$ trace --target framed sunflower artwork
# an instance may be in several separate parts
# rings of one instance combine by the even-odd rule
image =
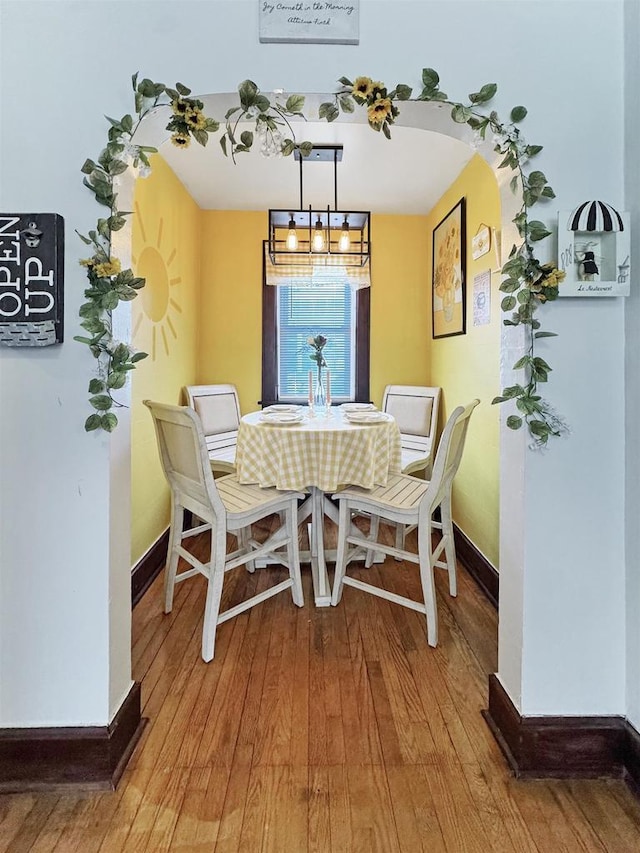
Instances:
[[[433,339],[466,334],[466,212],[465,201],[463,197],[446,215],[433,230],[432,241],[432,317]]]

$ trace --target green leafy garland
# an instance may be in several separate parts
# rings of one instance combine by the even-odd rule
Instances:
[[[80,310],[81,326],[88,334],[74,338],[87,346],[98,362],[98,376],[89,382],[89,403],[95,411],[87,418],[84,429],[113,431],[118,421],[112,409],[120,405],[111,393],[125,386],[127,375],[147,353],[133,351],[127,344],[113,339],[112,313],[121,301],[133,300],[146,282],[129,269],[123,270],[111,251],[112,233],[122,228],[131,212],[119,211],[113,180],[131,165],[142,178],[150,173],[149,155],[157,149],[135,144],[134,137],[144,117],[157,107],[170,106],[172,116],[166,127],[172,133],[171,142],[179,148],[188,148],[192,139],[204,146],[221,123],[204,115],[204,102],[190,96],[192,91],[178,82],[174,89],[145,78],[139,82],[137,74],[132,77],[136,118],[129,114],[118,120],[107,117],[110,125],[107,144],[96,162],[87,159],[82,168],[85,186],[93,192],[98,203],[109,209],[109,215],[98,220],[96,229],[79,237],[94,250],[91,257],[80,262],[86,267],[89,284]],[[514,193],[522,186],[522,206],[514,221],[523,243],[513,247],[503,270],[501,310],[511,315],[504,325],[528,327],[528,350],[512,367],[525,373],[522,383],[507,387],[492,402],[513,401],[519,414],[510,415],[505,423],[514,430],[526,425],[536,447],[547,445],[550,435],[558,436],[567,428],[538,392],[538,385],[547,381],[551,367],[534,352],[535,340],[556,334],[543,330],[535,314],[540,305],[558,298],[558,287],[565,275],[552,265],[538,262],[533,245],[551,235],[542,222],[530,219],[528,209],[538,202],[556,197],[542,171],[524,172],[524,166],[543,146],[526,144],[517,125],[528,115],[523,105],[512,108],[509,123],[503,123],[495,111],[487,113],[481,108],[495,97],[497,86],[491,82],[468,96],[469,104],[453,101],[439,87],[439,74],[428,67],[422,71],[422,90],[416,100],[448,103],[454,122],[468,124],[480,140],[491,134],[495,151],[504,156],[498,167],[514,170],[511,186]],[[310,142],[297,142],[289,117],[304,117],[304,95],[290,95],[284,104],[270,101],[251,80],[246,80],[238,86],[239,105],[227,111],[220,143],[225,156],[251,151],[257,135],[262,153],[289,156],[297,149],[306,157],[313,148]],[[401,83],[389,92],[383,83],[361,76],[353,82],[343,76],[333,100],[320,104],[319,117],[333,122],[341,112],[353,113],[356,108],[366,107],[369,126],[391,139],[391,128],[400,112],[397,103],[411,99],[413,88]],[[255,131],[238,131],[240,123],[254,123]]]

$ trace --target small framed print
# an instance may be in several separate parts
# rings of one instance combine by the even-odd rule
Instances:
[[[473,281],[473,326],[480,326],[489,324],[491,317],[491,270],[486,270],[474,276]]]
[[[475,261],[490,251],[491,245],[491,233],[489,227],[483,224],[481,224],[471,241],[472,247],[472,257]]]
[[[434,229],[432,237],[432,319],[434,339],[464,334],[466,330],[466,208],[465,201],[463,197],[449,212]]]

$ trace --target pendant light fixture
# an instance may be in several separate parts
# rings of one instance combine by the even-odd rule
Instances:
[[[293,153],[300,166],[300,207],[296,210],[269,210],[269,224],[268,255],[273,267],[308,267],[311,271],[319,266],[330,266],[348,269],[359,268],[368,275],[371,249],[370,238],[370,211],[339,211],[338,206],[337,179],[337,165],[342,159],[343,145],[315,145],[307,157],[303,157],[298,149]],[[334,208],[318,209],[310,206],[306,211],[303,207],[303,166],[304,162],[334,162]]]
[[[323,252],[325,245],[323,226],[322,222],[319,216],[316,220],[312,242],[312,248],[314,252]]]
[[[349,251],[350,247],[350,231],[348,219],[348,214],[345,215],[339,240],[339,249],[341,252],[345,252]]]
[[[298,240],[295,221],[293,217],[293,213],[290,213],[290,218],[288,226],[288,230],[286,242],[286,247],[288,251],[295,252],[298,247]]]

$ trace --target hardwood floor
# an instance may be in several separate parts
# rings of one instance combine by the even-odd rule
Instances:
[[[462,569],[459,573],[459,598],[449,598],[444,575],[438,579],[440,640],[437,650],[427,647],[423,616],[348,587],[338,608],[314,608],[309,571],[304,569],[305,607],[297,609],[286,592],[219,627],[215,659],[207,665],[199,658],[205,583],[199,577],[178,586],[173,614],[162,615],[161,579],[156,580],[133,614],[133,677],[142,682],[143,713],[150,720],[116,792],[94,794],[25,794],[0,796],[0,850],[9,853],[156,853],[167,850],[200,853],[247,851],[342,853],[348,851],[480,853],[554,853],[580,851],[637,852],[640,848],[640,805],[620,780],[519,782],[513,778],[480,713],[486,705],[487,674],[496,670],[497,615]],[[419,598],[417,567],[390,559],[367,573],[370,580]],[[285,577],[278,567],[249,574],[240,569],[227,576],[223,607]]]

